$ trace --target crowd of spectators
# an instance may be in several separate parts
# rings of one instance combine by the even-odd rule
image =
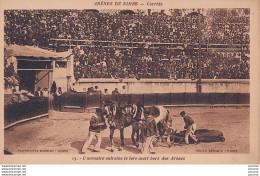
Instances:
[[[123,14],[118,11],[109,13],[110,12],[102,13],[94,12],[87,10],[6,10],[4,15],[5,19],[5,35],[7,43],[15,43],[21,45],[38,45],[42,47],[48,46],[50,38],[71,39],[79,39],[109,41],[146,42],[177,43],[198,43],[198,16],[194,15],[190,15],[183,9],[170,10],[170,14],[162,12],[149,13],[139,10],[132,14]],[[226,44],[234,43],[232,44],[249,43],[249,9],[208,9],[204,12],[204,16],[201,21],[204,32],[203,42],[207,43]]]
[[[204,44],[226,44],[230,45],[239,44],[241,47],[250,43],[249,36],[250,9],[207,9],[203,11],[202,16],[189,14],[187,9],[174,9],[174,10],[155,12],[150,11],[138,10],[133,13],[123,13],[119,11],[98,12],[90,10],[5,10],[4,14],[5,22],[5,44],[34,45],[44,48],[49,47],[50,39],[65,39],[99,41],[132,42],[156,43],[180,43],[184,45],[191,44],[197,44],[199,41],[199,27],[203,33],[201,42]],[[81,50],[76,47],[73,51],[75,63],[75,67],[74,74],[76,79],[83,78],[167,78],[171,79],[194,78],[198,78],[198,50],[194,50],[185,49],[175,50],[163,47],[153,49],[149,47],[135,48],[105,47],[101,45],[93,45],[85,47]],[[249,78],[249,57],[248,53],[240,51],[217,51],[212,49],[202,51],[202,78],[217,79],[222,78],[245,79]],[[53,45],[57,48],[66,43],[60,42]]]
[[[76,79],[83,78],[113,78],[117,79],[124,78],[134,78],[138,79],[145,78],[156,78],[179,79],[191,79],[198,78],[198,50],[181,50],[157,49],[122,49],[99,47],[85,47],[83,51],[77,48],[73,49],[74,57],[74,75]],[[235,52],[228,52],[210,51],[202,50],[202,78],[209,79],[249,79],[249,57],[239,51]]]

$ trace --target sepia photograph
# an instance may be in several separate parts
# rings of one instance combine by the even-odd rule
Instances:
[[[173,6],[166,6],[162,3],[122,2],[123,8],[115,8],[117,4],[102,1],[93,3],[96,8],[46,9],[3,9],[3,29],[4,39],[3,51],[4,83],[3,156],[64,156],[70,156],[70,161],[93,160],[136,160],[144,162],[154,160],[186,161],[188,155],[222,156],[229,155],[252,154],[252,138],[254,134],[250,132],[252,124],[250,90],[252,76],[250,50],[252,12],[251,8],[196,8],[177,8]],[[135,6],[134,10],[128,6]]]

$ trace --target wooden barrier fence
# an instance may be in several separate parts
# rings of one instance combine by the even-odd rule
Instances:
[[[110,100],[114,101],[119,102],[123,101],[129,103],[135,103],[139,102],[146,106],[162,105],[169,106],[175,106],[182,105],[186,106],[193,105],[223,105],[223,106],[232,104],[235,105],[240,105],[244,104],[249,106],[250,102],[250,93],[203,93],[199,94],[195,93],[169,93],[147,94],[135,94],[115,95],[111,95],[95,94],[89,95],[85,93],[67,93],[62,95],[61,106],[61,111],[78,112],[87,112],[87,110],[93,108],[100,107],[105,100]]]

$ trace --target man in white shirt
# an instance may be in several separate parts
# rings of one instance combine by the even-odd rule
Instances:
[[[123,85],[121,91],[120,89],[120,94],[126,94],[127,93],[125,85],[124,87]]]
[[[42,97],[48,97],[48,89],[46,88],[45,87],[42,91]]]

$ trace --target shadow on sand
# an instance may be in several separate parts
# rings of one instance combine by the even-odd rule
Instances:
[[[125,145],[123,148],[122,154],[123,152],[124,154],[124,150],[131,153],[135,154],[139,154],[140,152],[140,151],[137,147],[132,144],[132,140],[130,138],[126,138],[124,139]],[[105,150],[111,152],[112,154],[111,150],[110,139],[107,137],[103,137],[102,140],[101,146],[101,150]],[[86,141],[75,141],[71,143],[71,147],[77,149],[77,150],[80,155],[83,146],[85,142]],[[114,149],[120,151],[118,150],[121,144],[121,140],[116,138],[114,138]],[[97,139],[93,139],[93,140],[90,147],[89,146],[90,151],[97,142]]]

